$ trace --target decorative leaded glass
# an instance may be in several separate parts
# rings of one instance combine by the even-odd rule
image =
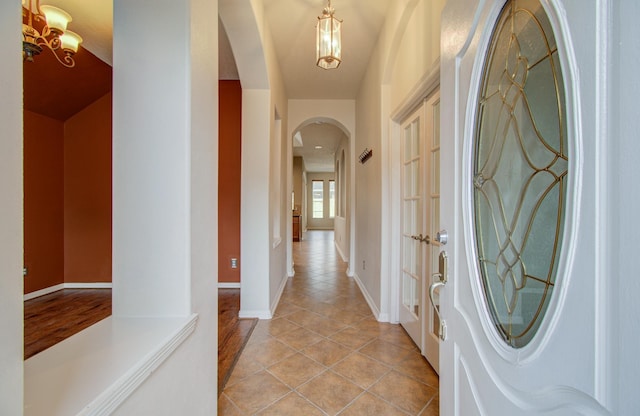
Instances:
[[[568,162],[564,88],[556,43],[548,17],[539,0],[509,0],[503,8],[493,32],[483,73],[477,109],[474,156],[474,206],[476,241],[483,289],[495,327],[509,345],[518,348],[526,346],[536,333],[545,314],[555,285],[565,212]]]

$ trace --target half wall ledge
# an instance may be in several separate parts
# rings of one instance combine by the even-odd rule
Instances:
[[[25,361],[24,365],[25,383],[25,416],[86,415],[106,415],[112,412],[193,333],[198,319],[198,314],[182,318],[107,318]]]

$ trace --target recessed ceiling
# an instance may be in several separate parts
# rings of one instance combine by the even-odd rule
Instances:
[[[333,172],[335,169],[335,160],[334,155],[341,142],[348,139],[340,128],[328,123],[313,123],[304,127],[299,131],[302,142],[302,146],[293,146],[293,155],[303,157],[306,170],[310,172]]]
[[[386,0],[333,0],[332,4],[337,18],[342,20],[342,62],[338,69],[326,70],[316,67],[315,42],[317,17],[321,15],[323,9],[327,4],[327,0],[264,0],[265,17],[269,21],[276,52],[288,96],[292,99],[355,99],[382,26],[390,1]]]

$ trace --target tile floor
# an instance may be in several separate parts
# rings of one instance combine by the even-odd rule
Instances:
[[[346,276],[346,264],[339,259],[333,243],[333,233],[314,231],[306,234],[306,239],[294,245],[295,277],[289,279],[273,319],[259,322],[240,357],[219,400],[218,414],[227,416],[246,415],[439,415],[439,378],[422,356],[401,326],[376,322],[354,279]]]

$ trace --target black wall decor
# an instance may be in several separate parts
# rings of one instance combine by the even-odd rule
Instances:
[[[365,150],[360,154],[359,159],[360,163],[363,164],[369,159],[372,157],[372,150],[367,148],[365,148]]]

